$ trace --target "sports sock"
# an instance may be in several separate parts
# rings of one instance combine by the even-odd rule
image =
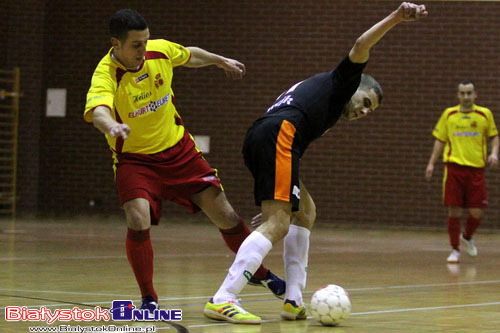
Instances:
[[[481,219],[477,219],[475,218],[471,215],[469,215],[466,222],[465,229],[463,236],[466,240],[470,240],[475,232],[476,230],[479,226],[481,222]]]
[[[285,267],[287,287],[285,299],[294,300],[299,307],[303,303],[302,292],[306,286],[309,242],[310,230],[304,227],[294,225],[290,225],[289,231],[284,240],[284,255],[283,255]]]
[[[458,217],[447,217],[447,221],[449,237],[451,247],[456,250],[459,251],[459,240],[461,228],[460,223],[460,218]]]
[[[237,253],[240,246],[245,239],[251,232],[242,218],[240,216],[238,225],[230,229],[219,229],[226,244],[234,253]],[[264,279],[267,275],[267,269],[261,264],[255,273],[254,272],[254,277],[258,279]]]
[[[257,231],[254,231],[244,240],[240,247],[225,279],[221,286],[213,298],[214,303],[223,303],[236,298],[261,263],[263,259],[272,248],[272,243],[267,238]]]
[[[150,236],[150,229],[143,230],[139,231],[133,230],[129,228],[127,233],[126,242],[126,249],[127,257],[134,273],[143,297],[150,295],[157,301],[158,297],[153,286],[153,260],[154,256]]]

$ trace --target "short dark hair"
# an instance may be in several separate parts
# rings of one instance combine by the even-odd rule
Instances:
[[[137,11],[130,9],[121,9],[116,12],[112,17],[109,23],[109,29],[111,37],[115,37],[121,41],[125,41],[130,30],[137,30],[142,31],[148,28],[147,22]]]
[[[377,95],[379,104],[381,104],[383,96],[383,92],[381,87],[379,83],[371,76],[366,74],[362,74],[360,83],[359,87],[363,90],[369,90],[373,89]]]
[[[471,80],[465,79],[466,80],[462,80],[457,86],[457,90],[458,88],[458,86],[461,85],[467,85],[472,84],[475,90],[475,85]]]

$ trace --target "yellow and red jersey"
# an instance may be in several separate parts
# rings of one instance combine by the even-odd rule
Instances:
[[[115,138],[106,135],[107,142],[114,153],[127,152],[131,153],[152,154],[162,151],[173,146],[180,141],[184,134],[184,128],[180,117],[174,105],[174,95],[172,89],[173,68],[183,65],[189,61],[191,55],[188,49],[178,44],[164,40],[149,40],[147,44],[145,58],[141,66],[136,71],[128,70],[112,56],[112,49],[102,58],[94,72],[90,89],[88,93],[84,115],[85,122],[93,122],[93,110],[99,106],[108,107],[111,111],[111,115],[117,122],[126,124],[132,129],[126,141],[119,137]]]
[[[460,104],[446,109],[442,114],[433,132],[433,136],[437,139],[446,143],[443,155],[443,161],[479,168],[484,168],[487,158],[487,143],[490,138],[498,135],[498,131],[494,119],[492,112],[487,108],[475,105],[473,107],[473,111],[465,113],[460,111]]]

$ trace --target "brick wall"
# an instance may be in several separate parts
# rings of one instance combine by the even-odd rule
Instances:
[[[141,12],[149,23],[152,38],[166,38],[188,46],[194,45],[243,61],[247,67],[247,77],[241,81],[229,81],[218,68],[177,69],[173,83],[178,109],[192,134],[210,135],[212,148],[206,159],[218,169],[230,201],[246,219],[258,212],[253,204],[252,179],[243,164],[240,151],[244,133],[253,120],[265,111],[278,95],[292,84],[318,72],[330,70],[345,56],[358,36],[400,4],[395,1],[167,1],[91,1],[77,2],[49,1],[46,7],[42,39],[41,30],[31,31],[9,28],[9,39],[35,40],[35,53],[43,47],[43,77],[38,75],[32,61],[39,70],[41,53],[26,54],[24,73],[35,71],[33,79],[23,76],[23,84],[36,98],[23,100],[23,111],[40,124],[40,167],[29,172],[39,172],[39,187],[23,188],[22,207],[37,209],[31,198],[38,197],[38,212],[42,214],[112,214],[119,213],[108,151],[103,136],[90,125],[83,123],[81,116],[93,69],[108,49],[107,23],[113,12],[121,7],[132,7]],[[431,131],[443,109],[456,103],[455,84],[465,78],[475,81],[479,96],[477,103],[491,108],[496,115],[500,111],[498,70],[499,56],[500,7],[494,2],[433,2],[426,3],[431,16],[415,24],[402,24],[389,33],[371,52],[371,60],[365,71],[380,80],[385,93],[383,105],[370,117],[351,123],[341,121],[325,136],[311,145],[301,164],[301,177],[316,201],[319,221],[331,223],[440,226],[444,223],[445,211],[440,202],[442,172],[440,163],[431,184],[424,181],[424,172],[433,142]],[[68,116],[62,119],[44,118],[44,95],[47,87],[68,88]],[[499,171],[487,171],[490,206],[484,224],[496,228],[500,212]],[[20,165],[22,169],[38,157],[35,139],[24,136]],[[171,204],[166,204],[165,215],[188,216]],[[88,203],[92,198],[97,203],[92,208]],[[20,50],[16,55],[8,58],[22,58]],[[36,130],[29,126],[23,133]],[[38,21],[44,16],[37,12]]]
[[[21,90],[24,95],[20,101],[19,128],[18,171],[18,210],[21,215],[35,214],[38,210],[38,198],[40,193],[47,195],[45,191],[39,188],[40,157],[39,153],[40,141],[40,120],[43,115],[44,79],[42,71],[44,60],[43,51],[44,45],[43,41],[45,8],[44,1],[29,0],[9,1],[4,2],[5,11],[2,11],[2,36],[6,42],[2,44],[2,56],[0,60],[4,59],[1,67],[11,69],[15,67],[21,67]]]

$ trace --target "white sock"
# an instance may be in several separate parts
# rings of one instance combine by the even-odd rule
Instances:
[[[307,228],[294,225],[290,225],[289,231],[284,240],[284,260],[286,276],[286,292],[285,299],[294,300],[298,306],[303,303],[302,292],[306,286],[308,258],[309,240],[310,231]]]
[[[230,300],[234,300],[244,287],[261,264],[263,259],[272,248],[272,242],[256,230],[247,237],[241,245],[237,253],[234,261],[223,283],[213,298],[214,303],[224,303]]]

